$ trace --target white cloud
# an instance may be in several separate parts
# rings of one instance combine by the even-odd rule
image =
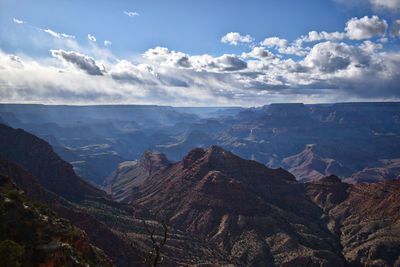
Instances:
[[[93,42],[96,42],[96,40],[95,36],[94,36],[90,34],[88,34],[88,39]]]
[[[24,22],[24,21],[14,18],[13,17],[13,22],[19,24],[23,24]]]
[[[300,39],[295,41],[293,44],[289,45],[287,40],[282,38],[276,37],[270,37],[265,39],[263,40],[265,41],[260,42],[260,44],[269,48],[273,48],[277,50],[279,53],[284,54],[292,55],[303,56],[307,54],[306,49],[302,47],[302,43]]]
[[[354,7],[360,6],[364,8],[369,7],[378,12],[386,12],[388,11],[392,13],[397,13],[400,9],[400,0],[334,0],[334,1],[348,5]]]
[[[266,60],[271,59],[275,58],[274,57],[273,53],[267,50],[263,47],[254,47],[253,50],[248,53],[244,53],[243,52],[242,57],[247,58],[256,58]]]
[[[58,33],[50,29],[44,29],[46,30],[42,30],[45,32],[56,38],[60,39],[62,38],[66,38],[75,39],[75,36],[66,34],[64,33]]]
[[[226,43],[228,43],[232,45],[238,45],[238,43],[250,43],[254,41],[254,38],[252,37],[248,34],[244,36],[237,32],[230,32],[221,38],[221,42]]]
[[[75,39],[75,36],[66,34],[65,33],[61,33],[61,36],[65,38]]]
[[[393,37],[400,37],[400,20],[394,20],[391,25],[390,30],[390,35]]]
[[[229,104],[254,105],[272,101],[295,101],[300,99],[307,102],[318,101],[342,101],[352,99],[400,98],[398,87],[400,71],[400,53],[382,53],[383,45],[366,40],[359,46],[328,41],[314,45],[303,60],[279,59],[263,47],[253,48],[243,56],[250,59],[246,62],[236,55],[225,54],[218,57],[207,55],[191,55],[161,47],[156,47],[145,52],[137,65],[125,59],[107,65],[107,73],[98,61],[86,55],[74,51],[52,50],[52,55],[59,59],[49,65],[47,60],[41,62],[24,60],[9,54],[0,53],[0,94],[1,98],[11,101],[35,101],[49,103],[48,101],[82,103],[149,103],[183,105],[223,105]]]
[[[61,38],[61,34],[55,32],[49,29],[47,29],[43,31],[45,32],[53,36],[53,37],[60,38]]]
[[[281,48],[286,48],[288,44],[288,41],[286,39],[282,39],[278,37],[271,37],[267,38],[259,44],[270,48],[274,47]]]
[[[371,3],[376,7],[378,7],[388,9],[400,9],[400,0],[370,0]]]
[[[303,56],[307,55],[308,52],[306,51],[309,49],[296,45],[291,45],[293,46],[283,47],[278,49],[279,53],[284,54],[292,55]]]
[[[271,37],[264,39],[264,41],[260,42],[260,44],[269,48],[271,48],[276,49],[279,53],[284,54],[290,55],[305,56],[307,53],[307,48],[303,48],[302,45],[302,40],[300,39],[296,40],[296,41],[289,45],[287,40],[282,38],[276,37]]]
[[[350,65],[351,61],[351,52],[352,48],[344,43],[339,44],[328,41],[329,42],[320,43],[315,45],[307,56],[304,61],[308,67],[315,68],[323,72],[334,72],[338,70],[345,69]]]
[[[388,26],[387,22],[383,19],[381,19],[377,16],[372,16],[370,19],[367,15],[362,18],[352,18],[346,23],[345,32],[329,32],[323,31],[319,32],[315,31],[311,31],[306,35],[299,38],[295,41],[298,47],[302,46],[303,42],[335,41],[342,40],[346,38],[354,40],[358,40],[367,39],[377,36],[382,36],[379,41],[384,42],[388,40],[384,38],[386,33]]]
[[[111,41],[107,40],[105,40],[104,43],[105,46],[108,46],[112,44]]]
[[[187,54],[181,52],[171,51],[167,48],[163,47],[156,47],[156,48],[147,50],[142,56],[149,61],[146,62],[159,65],[177,68],[181,68],[192,69],[196,71],[202,71],[225,72],[237,71],[245,69],[247,66],[246,62],[239,58],[238,56],[225,54],[219,57],[213,57],[207,54],[199,56],[191,56]]]
[[[220,57],[206,54],[194,55],[169,49],[165,47],[156,47],[149,49],[140,57],[135,57],[135,63],[125,59],[116,58],[107,47],[99,48],[95,43],[82,47],[74,40],[49,29],[41,35],[50,35],[57,38],[46,37],[48,47],[57,47],[51,50],[52,57],[32,60],[23,55],[11,55],[0,51],[0,98],[10,102],[73,103],[127,103],[185,105],[258,105],[270,102],[288,102],[293,101],[322,102],[358,100],[400,99],[398,87],[400,83],[400,51],[395,49],[390,52],[384,51],[383,42],[390,37],[386,35],[387,22],[375,16],[350,19],[344,32],[311,31],[290,43],[286,39],[275,37],[266,38],[259,46],[243,46],[244,51],[239,55],[221,53]],[[240,43],[255,44],[253,39],[250,35],[243,36],[238,33],[229,33],[220,40],[235,45]],[[399,34],[400,21],[394,21],[391,26],[390,33],[392,37]],[[379,38],[357,42],[350,42],[349,39],[360,40],[378,36]],[[88,38],[94,42],[96,38],[89,34]],[[105,46],[111,43],[106,39]],[[290,55],[302,56],[302,59]]]
[[[386,37],[382,37],[378,39],[378,42],[385,43],[389,42],[388,41],[388,38]]]
[[[386,20],[382,19],[382,20],[377,16],[373,16],[370,18],[367,16],[363,16],[365,17],[359,19],[355,18],[350,19],[346,24],[346,29],[345,27],[346,34],[349,39],[353,39],[358,40],[367,39],[371,38],[375,36],[381,36],[385,35],[388,27]]]
[[[314,31],[310,31],[307,36],[302,36],[300,39],[301,41],[306,42],[312,42],[324,40],[340,40],[346,37],[346,34],[341,32],[335,32],[329,33],[325,31],[320,32]]]
[[[139,16],[141,15],[137,12],[131,11],[124,11],[123,13],[128,16],[130,17],[134,17]]]

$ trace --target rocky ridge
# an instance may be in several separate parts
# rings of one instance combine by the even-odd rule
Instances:
[[[398,215],[399,205],[400,180],[387,181],[382,183],[352,185],[344,183],[336,176],[331,175],[310,183],[298,183],[292,175],[282,169],[270,169],[257,162],[242,159],[214,145],[207,149],[193,149],[179,162],[170,165],[151,175],[134,188],[135,205],[147,207],[154,213],[164,216],[170,224],[200,235],[205,239],[216,244],[230,255],[231,259],[239,259],[247,265],[256,266],[268,265],[295,266],[301,265],[342,266],[367,265],[372,266],[392,266],[399,263],[400,236]]]

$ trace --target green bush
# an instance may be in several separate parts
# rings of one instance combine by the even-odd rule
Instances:
[[[12,240],[3,240],[0,244],[0,267],[17,267],[21,266],[21,261],[23,257],[25,252],[23,248],[17,243]]]

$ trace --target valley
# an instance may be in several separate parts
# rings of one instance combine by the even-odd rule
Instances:
[[[274,104],[248,109],[231,107],[221,108],[181,108],[162,106],[58,106],[5,104],[0,105],[0,120],[13,127],[21,128],[46,140],[62,158],[73,165],[75,172],[93,185],[100,187],[113,171],[124,161],[138,161],[146,149],[161,152],[172,162],[178,161],[192,149],[196,147],[206,148],[211,145],[217,145],[238,155],[243,158],[256,160],[272,168],[282,167],[294,174],[297,180],[305,182],[319,179],[330,174],[334,174],[353,183],[364,181],[356,174],[364,170],[380,168],[387,162],[396,162],[400,157],[400,104],[395,102],[375,102],[370,103],[345,103],[313,105],[296,104]],[[396,171],[376,171],[373,176],[369,175],[368,181],[380,181],[397,177]]]
[[[187,137],[187,147],[199,135],[200,129],[209,134],[211,140],[227,141],[228,132],[233,131],[241,142],[259,140],[262,131],[272,142],[284,144],[283,140],[292,140],[282,150],[293,151],[300,141],[306,142],[305,149],[289,157],[274,155],[275,163],[269,159],[269,165],[276,165],[279,158],[291,172],[280,167],[270,168],[268,164],[240,157],[222,146],[203,144],[189,150],[180,160],[171,160],[167,156],[185,152],[186,146],[164,153],[146,148],[140,157],[127,161],[115,161],[116,169],[105,179],[84,181],[74,170],[80,171],[57,154],[64,151],[64,157],[77,151],[62,145],[61,140],[77,140],[88,149],[80,147],[83,160],[108,149],[112,159],[120,157],[117,146],[98,144],[88,144],[89,140],[104,141],[111,136],[96,139],[82,138],[89,131],[83,131],[76,137],[61,139],[61,133],[53,132],[53,146],[27,131],[0,124],[0,172],[3,178],[2,191],[17,187],[27,200],[21,202],[30,207],[30,201],[40,202],[68,222],[83,230],[87,236],[74,237],[75,242],[89,242],[97,254],[83,254],[81,261],[98,261],[97,266],[107,266],[111,261],[117,266],[141,266],[141,255],[145,255],[153,246],[146,229],[154,229],[156,241],[164,238],[160,221],[165,222],[168,228],[167,242],[161,253],[164,266],[299,266],[308,265],[333,266],[395,266],[400,263],[400,201],[400,180],[397,176],[396,143],[390,148],[376,154],[348,167],[344,163],[354,159],[361,159],[360,150],[350,155],[347,150],[369,140],[378,141],[373,145],[385,147],[383,142],[396,138],[397,126],[392,120],[398,110],[389,106],[383,115],[391,116],[386,129],[384,120],[368,125],[358,120],[361,126],[352,124],[339,129],[346,131],[355,131],[359,128],[379,130],[385,135],[365,134],[357,145],[345,140],[350,147],[344,148],[330,146],[328,141],[323,144],[311,144],[304,136],[309,133],[298,125],[300,120],[274,119],[264,108],[249,110],[256,119],[248,121],[248,115],[240,112],[235,116],[223,116],[220,122],[191,114],[197,119],[187,127],[194,129]],[[111,160],[95,158],[90,164],[111,169]],[[61,261],[45,250],[41,262]],[[329,129],[333,135],[329,138],[313,134],[315,140],[333,140],[340,132]],[[225,129],[217,126],[240,120],[242,115],[247,119]],[[284,126],[298,131],[290,137],[283,133]],[[251,137],[240,133],[251,124]],[[18,237],[11,237],[19,244],[29,244]],[[335,158],[343,151],[348,153],[344,159]],[[69,243],[72,247],[71,256],[79,248],[73,243]],[[353,166],[360,166],[360,170],[351,176]],[[207,124],[214,124],[216,129],[207,131]],[[251,147],[242,146],[242,154]],[[347,173],[341,177],[330,173]],[[295,105],[295,108],[304,109],[304,105]],[[278,125],[282,128],[274,127],[271,134],[269,128]],[[167,147],[154,145],[153,149]],[[21,126],[28,125],[18,119]],[[184,144],[177,142],[172,147]],[[50,228],[56,233],[60,230]]]
[[[368,267],[400,267],[400,0],[325,0],[184,1],[168,0],[142,1],[58,1],[0,0],[0,267]]]

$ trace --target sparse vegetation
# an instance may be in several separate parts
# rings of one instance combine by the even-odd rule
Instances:
[[[168,228],[164,220],[158,220],[159,224],[161,224],[163,231],[162,240],[157,240],[155,233],[157,228],[149,226],[143,218],[142,221],[143,225],[147,232],[148,236],[152,243],[152,248],[148,251],[140,252],[142,251],[138,250],[134,240],[131,240],[131,246],[135,252],[135,253],[142,261],[142,263],[149,267],[155,267],[162,263],[164,259],[161,256],[161,251],[166,243],[168,236]]]
[[[8,239],[0,242],[0,267],[17,267],[21,266],[21,263],[25,252],[24,248],[14,241],[12,240],[8,240]]]

